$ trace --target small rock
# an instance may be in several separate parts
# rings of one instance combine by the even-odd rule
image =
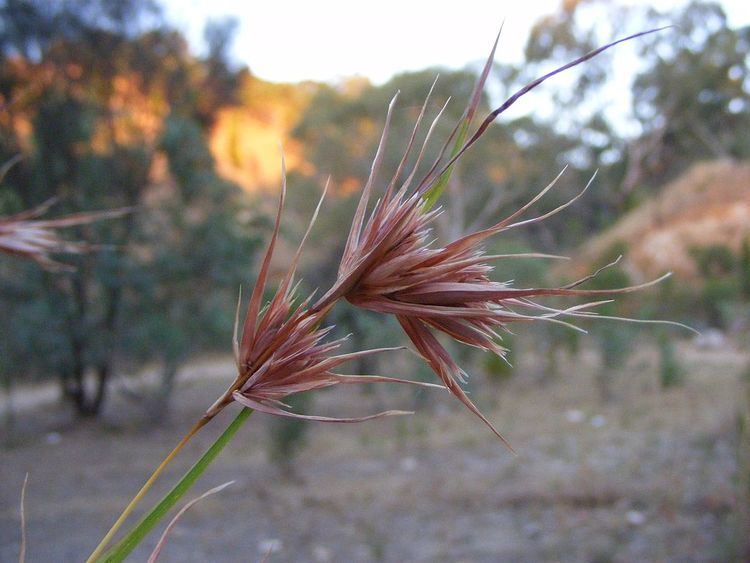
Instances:
[[[49,445],[56,445],[62,442],[62,437],[60,433],[56,432],[49,432],[45,437],[45,442]]]
[[[541,526],[535,522],[529,522],[523,525],[523,532],[527,537],[532,539],[538,537],[542,530]]]
[[[646,520],[645,516],[641,511],[631,510],[626,513],[625,518],[628,524],[635,526],[639,526],[643,524]]]
[[[278,552],[282,549],[283,545],[282,540],[275,538],[269,538],[259,542],[258,547],[258,552],[263,555],[270,554]]]
[[[414,471],[417,468],[418,464],[417,460],[413,457],[404,457],[400,463],[400,467],[403,471],[410,472]]]
[[[606,423],[606,420],[604,416],[600,415],[594,415],[596,416],[592,417],[590,422],[593,427],[595,428],[599,428],[603,427]]]
[[[333,560],[333,556],[331,550],[327,547],[320,545],[315,545],[312,551],[314,560],[319,563],[327,563]]]
[[[582,422],[585,417],[584,413],[580,410],[576,409],[573,409],[566,411],[565,416],[567,421],[571,423],[577,424]]]
[[[695,336],[694,342],[697,347],[705,349],[719,349],[725,344],[726,340],[724,333],[717,329],[713,328],[710,328]]]

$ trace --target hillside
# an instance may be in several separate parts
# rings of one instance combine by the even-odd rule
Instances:
[[[291,130],[307,107],[316,86],[312,83],[294,84],[277,84],[263,81],[248,75],[240,86],[239,104],[222,108],[218,111],[215,123],[211,130],[209,143],[220,175],[236,183],[247,191],[278,190],[280,178],[280,144],[284,150],[288,170],[309,170],[309,166],[303,160],[301,146],[290,137]]]
[[[697,164],[667,186],[656,196],[624,216],[613,226],[579,249],[573,268],[578,274],[609,257],[618,246],[624,248],[624,268],[636,279],[651,278],[671,270],[683,281],[696,281],[698,276],[691,249],[717,245],[725,246],[737,252],[743,240],[750,236],[750,163],[721,160]]]

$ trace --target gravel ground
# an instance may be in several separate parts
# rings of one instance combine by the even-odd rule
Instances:
[[[314,425],[289,477],[267,460],[267,416],[255,415],[196,486],[195,493],[234,479],[234,485],[199,504],[178,523],[160,561],[257,561],[270,552],[269,562],[432,561],[738,561],[738,542],[744,537],[738,525],[737,462],[737,414],[744,400],[739,377],[749,357],[729,348],[702,350],[685,343],[678,352],[688,374],[682,387],[660,391],[651,351],[641,351],[617,374],[614,403],[602,404],[592,381],[597,359],[589,353],[566,365],[565,376],[541,383],[532,365],[521,366],[510,380],[494,387],[480,377],[474,388],[480,403],[518,450],[517,457],[507,452],[490,433],[446,395],[433,396],[420,412],[406,420],[387,419],[358,425]],[[115,396],[101,423],[76,423],[62,406],[41,402],[35,404],[28,390],[14,432],[4,434],[0,454],[0,561],[16,561],[19,547],[18,497],[25,472],[30,472],[27,497],[28,561],[82,561],[136,489],[225,382],[232,367],[224,359],[193,366],[191,371],[213,374],[206,380],[188,375],[176,393],[170,414],[157,426],[147,423],[136,406]],[[350,388],[319,394],[313,409],[322,414],[374,411],[386,401],[391,408],[409,408],[414,400],[408,389],[368,396]],[[159,494],[202,452],[229,418],[223,416],[195,438],[157,487]],[[144,561],[156,541],[153,537],[131,559]]]

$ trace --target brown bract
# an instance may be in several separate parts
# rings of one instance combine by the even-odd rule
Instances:
[[[239,317],[235,324],[234,351],[238,374],[234,382],[207,412],[206,417],[212,417],[233,401],[253,409],[270,414],[326,422],[357,422],[384,416],[410,413],[392,410],[362,417],[346,418],[333,418],[292,413],[283,401],[285,397],[297,393],[324,388],[343,383],[365,383],[382,382],[405,383],[430,387],[440,386],[381,376],[336,374],[334,370],[348,360],[392,349],[375,349],[335,355],[334,351],[341,347],[345,339],[338,339],[326,342],[325,338],[334,327],[321,328],[322,321],[332,305],[315,309],[309,309],[310,297],[296,304],[296,291],[293,281],[303,245],[308,236],[322,203],[321,199],[300,245],[287,272],[269,303],[261,311],[261,304],[273,251],[278,237],[286,188],[284,179],[273,232],[250,299],[240,340],[238,336]]]

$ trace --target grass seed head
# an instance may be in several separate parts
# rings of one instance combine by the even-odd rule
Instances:
[[[237,376],[232,385],[205,414],[211,418],[232,401],[262,412],[277,415],[326,422],[357,422],[379,417],[407,413],[403,411],[390,410],[373,415],[350,418],[333,418],[292,413],[283,399],[293,394],[320,389],[343,383],[366,383],[383,382],[406,383],[431,387],[439,386],[374,375],[344,375],[335,373],[335,369],[348,360],[393,349],[375,349],[335,355],[345,339],[325,340],[333,327],[322,327],[322,321],[332,305],[310,309],[311,296],[299,302],[294,277],[304,243],[308,236],[323,201],[322,197],[291,264],[270,301],[261,309],[261,304],[275,245],[278,238],[286,189],[285,170],[282,169],[282,189],[272,235],[249,302],[240,338],[238,315],[235,325],[234,346]]]
[[[381,139],[355,214],[340,264],[336,284],[313,307],[321,310],[342,297],[357,306],[377,312],[395,315],[411,342],[447,388],[509,447],[508,443],[467,396],[461,386],[467,376],[436,337],[436,331],[458,341],[505,357],[500,335],[513,322],[554,322],[569,324],[564,318],[597,316],[592,309],[603,301],[593,301],[561,309],[540,303],[537,299],[552,296],[574,297],[629,292],[645,286],[599,291],[579,288],[590,276],[566,287],[548,288],[516,288],[490,279],[491,262],[510,257],[486,255],[482,243],[490,237],[521,226],[532,224],[561,211],[581,197],[588,186],[572,200],[548,213],[524,221],[519,218],[553,187],[564,171],[526,205],[490,227],[462,237],[441,247],[432,240],[431,224],[442,211],[431,206],[444,187],[455,163],[482,135],[496,118],[522,96],[551,76],[587,60],[618,43],[643,34],[638,34],[597,49],[525,86],[487,116],[472,135],[468,135],[471,120],[476,111],[494,54],[494,48],[481,74],[464,115],[443,145],[437,158],[419,182],[413,182],[434,129],[445,108],[441,109],[426,132],[424,141],[407,176],[404,171],[414,149],[414,143],[428,106],[431,90],[418,117],[399,165],[368,216],[367,211],[387,143],[396,96],[389,106]]]

